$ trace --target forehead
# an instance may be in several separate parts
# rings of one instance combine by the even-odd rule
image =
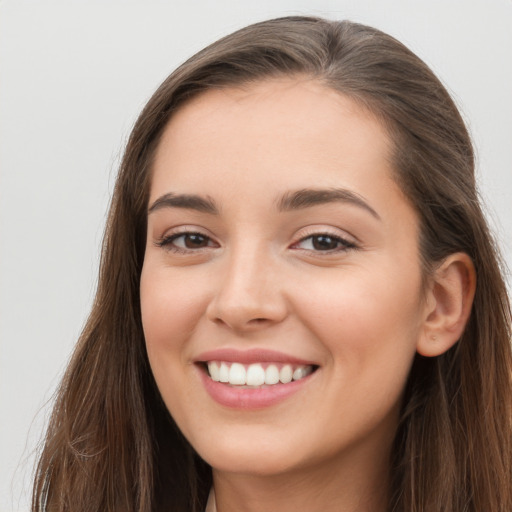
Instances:
[[[163,144],[176,136],[187,137],[216,136],[220,138],[225,134],[220,130],[232,126],[241,135],[262,137],[266,130],[281,129],[281,137],[310,138],[312,141],[324,136],[327,143],[330,138],[342,136],[340,121],[346,118],[352,125],[349,131],[355,131],[355,120],[369,135],[390,147],[390,140],[384,127],[373,114],[359,102],[328,87],[318,80],[305,77],[285,77],[270,79],[238,86],[209,90],[200,94],[180,107],[173,115],[165,130]]]
[[[207,91],[184,105],[173,116],[167,126],[157,149],[153,170],[151,194],[152,198],[170,189],[182,192],[209,193],[214,190],[222,194],[224,184],[226,193],[236,187],[256,193],[263,192],[268,196],[271,190],[282,193],[291,188],[301,188],[313,186],[381,189],[384,182],[390,187],[394,185],[390,162],[392,143],[383,125],[369,112],[353,100],[327,87],[318,81],[305,78],[284,78],[270,80],[238,87]]]

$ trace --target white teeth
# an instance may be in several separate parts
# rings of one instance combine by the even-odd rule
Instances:
[[[229,370],[229,383],[233,385],[246,385],[246,372],[245,368],[242,364],[238,363],[233,363]]]
[[[293,377],[293,371],[291,365],[285,365],[281,368],[280,373],[280,379],[281,383],[285,384],[291,382]]]
[[[269,365],[266,370],[265,373],[265,383],[266,385],[270,385],[277,384],[279,381],[279,369],[274,365]]]
[[[294,367],[290,364],[285,364],[280,368],[275,364],[270,364],[265,370],[261,364],[255,363],[246,366],[240,363],[232,363],[212,361],[207,363],[208,372],[213,381],[229,384],[235,386],[247,386],[256,387],[264,385],[271,386],[279,383],[286,384],[301,379],[312,373],[313,367],[309,365],[303,365]]]
[[[212,380],[216,381],[220,381],[220,372],[218,364],[215,362],[209,362],[207,366],[208,366],[208,370]]]
[[[228,383],[229,381],[229,367],[226,363],[222,362],[220,365],[219,372],[219,381],[223,383]]]
[[[295,369],[293,373],[293,380],[299,380],[303,378],[311,373],[311,367],[306,367],[302,366]]]
[[[265,371],[260,364],[250,364],[247,370],[246,379],[246,384],[252,386],[259,386],[265,383]]]

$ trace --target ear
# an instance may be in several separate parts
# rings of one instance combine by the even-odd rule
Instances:
[[[470,257],[464,253],[456,253],[449,256],[438,266],[430,280],[426,299],[425,318],[423,325],[423,331],[418,341],[417,352],[423,356],[432,357],[440,355],[452,347],[461,337],[470,314],[476,287],[476,276],[474,266]]]

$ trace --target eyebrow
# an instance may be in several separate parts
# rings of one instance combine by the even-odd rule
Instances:
[[[286,193],[278,199],[277,204],[278,211],[283,212],[304,209],[324,204],[339,202],[351,204],[363,209],[379,220],[381,219],[378,213],[358,194],[347,189],[333,188],[327,189],[302,189]],[[209,197],[204,197],[193,194],[183,194],[167,193],[155,200],[148,210],[148,215],[163,208],[177,208],[190,209],[214,215],[218,215],[220,210],[213,199]]]
[[[333,188],[327,189],[303,189],[287,193],[278,200],[277,206],[279,211],[287,211],[303,209],[319,205],[330,203],[339,202],[351,204],[365,210],[378,220],[382,220],[379,214],[358,194],[347,189]]]
[[[190,209],[205,213],[216,215],[220,212],[212,198],[208,197],[203,197],[193,194],[181,194],[167,193],[155,200],[148,210],[148,215],[158,210],[165,208],[177,208]]]

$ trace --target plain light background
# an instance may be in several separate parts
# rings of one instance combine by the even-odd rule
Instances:
[[[512,187],[512,0],[343,0],[173,1],[129,0],[49,1],[0,0],[0,419],[0,512],[28,511],[30,479],[35,450],[49,412],[48,405],[88,313],[95,289],[101,239],[108,203],[123,145],[139,110],[157,86],[178,64],[208,43],[244,25],[267,18],[293,14],[311,14],[372,24],[400,39],[428,63],[449,88],[467,121],[477,149],[479,180],[490,218],[508,263],[512,263],[512,211],[509,191]]]

